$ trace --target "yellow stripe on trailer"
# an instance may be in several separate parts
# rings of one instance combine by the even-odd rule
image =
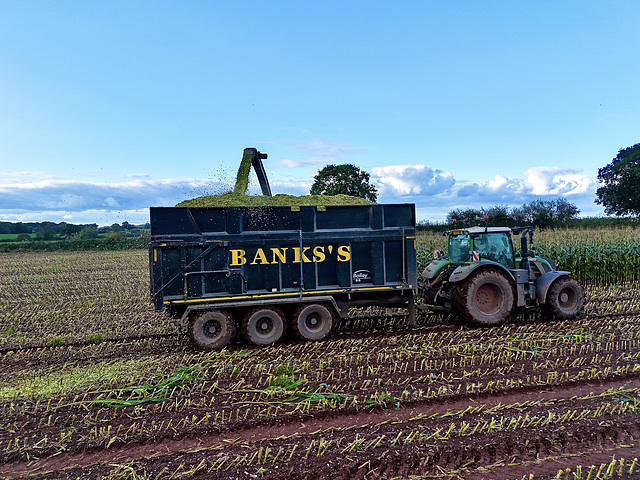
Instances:
[[[309,296],[316,296],[326,294],[346,293],[357,292],[377,291],[403,289],[403,286],[383,286],[381,287],[371,287],[351,288],[324,290],[316,290],[305,292],[288,292],[265,294],[245,295],[241,295],[222,297],[212,297],[196,299],[178,300],[166,300],[162,303],[166,305],[173,304],[203,303],[214,303],[226,301],[241,300],[248,300],[268,298],[288,297]],[[410,284],[408,288],[413,288]]]

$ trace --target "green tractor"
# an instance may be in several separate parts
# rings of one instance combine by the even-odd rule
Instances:
[[[547,317],[570,319],[580,315],[585,302],[585,295],[581,284],[571,277],[570,272],[557,270],[554,262],[548,258],[536,256],[533,246],[533,227],[478,227],[473,228],[451,230],[444,233],[448,236],[448,256],[441,252],[434,252],[434,259],[423,271],[424,283],[420,285],[420,291],[425,303],[419,307],[435,311],[444,311],[457,314],[470,323],[481,326],[492,326],[502,324],[516,311],[539,306]],[[514,251],[512,235],[520,236],[521,252]]]

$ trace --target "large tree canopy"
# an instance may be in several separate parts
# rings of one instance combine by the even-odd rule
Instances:
[[[314,181],[309,194],[316,195],[335,195],[342,194],[363,198],[374,203],[377,199],[377,188],[369,183],[370,175],[351,164],[345,164],[343,165],[328,165],[319,171],[314,177]]]
[[[599,169],[597,179],[605,185],[597,189],[595,202],[605,206],[605,213],[619,215],[640,215],[640,142],[631,147],[619,150],[618,154],[611,163]]]

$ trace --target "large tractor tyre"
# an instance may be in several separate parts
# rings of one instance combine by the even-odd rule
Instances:
[[[236,332],[236,323],[231,314],[224,310],[213,310],[195,314],[190,320],[188,324],[188,332],[191,343],[198,348],[204,350],[218,350],[223,348],[228,345],[235,336]]]
[[[543,310],[546,317],[554,318],[569,319],[577,317],[583,309],[585,301],[585,297],[583,289],[579,281],[567,276],[563,276],[558,279],[552,284],[547,293],[546,302],[543,306]]]
[[[478,326],[495,326],[504,323],[512,314],[515,304],[515,295],[512,283],[503,273],[492,269],[486,269],[475,273],[459,285],[454,293],[453,300],[454,306],[458,314],[467,321]]]
[[[274,344],[283,338],[286,330],[286,321],[285,316],[281,310],[275,307],[258,307],[248,311],[244,316],[242,322],[242,329],[243,335],[247,342],[252,344],[261,346]]]
[[[314,341],[322,340],[328,337],[332,332],[336,321],[333,309],[327,305],[318,303],[316,304],[309,304],[303,305],[296,310],[292,317],[292,327],[296,334],[299,338]]]

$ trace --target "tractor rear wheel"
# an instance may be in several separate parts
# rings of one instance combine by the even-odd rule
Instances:
[[[249,342],[255,345],[269,345],[278,342],[284,335],[286,328],[286,321],[285,316],[281,310],[275,307],[258,307],[248,311],[243,318],[242,323],[243,336]]]
[[[549,317],[556,318],[569,319],[574,318],[581,312],[585,302],[585,297],[583,289],[580,282],[568,276],[563,276],[558,279],[552,284],[547,293],[546,303],[543,306],[544,313]]]
[[[478,326],[495,326],[504,323],[512,314],[515,304],[515,296],[512,284],[504,274],[494,269],[485,269],[474,273],[458,286],[453,296],[453,301],[456,311],[467,321]]]
[[[198,348],[204,350],[218,350],[223,348],[230,343],[236,333],[236,323],[231,314],[224,310],[213,310],[196,313],[190,320],[188,326],[188,332],[191,343]]]
[[[292,319],[292,327],[299,338],[315,341],[327,338],[331,333],[334,327],[335,321],[335,316],[332,308],[324,304],[318,303],[316,304],[307,304],[300,307],[294,312]]]

